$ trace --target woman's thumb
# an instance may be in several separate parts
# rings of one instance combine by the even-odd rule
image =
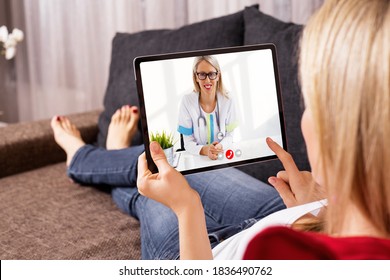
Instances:
[[[171,167],[166,158],[166,156],[163,150],[160,145],[160,144],[155,141],[154,141],[150,143],[150,148],[151,156],[160,173],[168,168],[170,168]]]

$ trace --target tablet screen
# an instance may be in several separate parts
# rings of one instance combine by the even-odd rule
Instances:
[[[139,57],[134,60],[134,66],[140,105],[141,120],[146,154],[149,167],[155,173],[156,168],[150,156],[149,145],[150,141],[158,141],[162,146],[171,165],[184,174],[231,166],[251,163],[276,158],[275,154],[266,145],[265,137],[270,137],[286,149],[285,130],[275,47],[271,44],[248,46],[179,53]]]

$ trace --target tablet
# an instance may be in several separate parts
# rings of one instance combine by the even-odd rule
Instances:
[[[140,114],[145,151],[149,168],[153,173],[158,171],[151,158],[149,146],[151,141],[158,141],[163,147],[169,163],[181,173],[186,174],[214,169],[253,163],[277,158],[266,144],[266,137],[270,137],[286,149],[286,137],[275,44],[257,45],[214,49],[138,57],[134,59],[135,76],[140,104]]]

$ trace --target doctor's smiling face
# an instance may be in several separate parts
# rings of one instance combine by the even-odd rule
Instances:
[[[193,77],[194,91],[200,93],[204,93],[204,96],[214,95],[218,92],[227,97],[226,89],[225,91],[222,81],[222,76],[220,67],[218,61],[215,56],[200,56],[195,58],[193,65]]]
[[[219,78],[219,74],[217,70],[211,64],[204,60],[198,64],[196,71],[196,80],[200,88],[201,93],[208,94],[215,94]]]

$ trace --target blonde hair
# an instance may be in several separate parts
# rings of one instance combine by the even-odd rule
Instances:
[[[388,0],[330,0],[325,2],[319,10],[310,20],[304,30],[301,42],[300,65],[300,76],[305,103],[313,117],[319,150],[318,162],[314,164],[320,169],[328,195],[328,206],[324,221],[325,231],[330,234],[337,234],[344,222],[343,207],[352,201],[382,234],[390,236],[390,110],[390,5]]]
[[[197,68],[200,62],[205,61],[215,68],[219,74],[219,78],[217,86],[217,92],[221,93],[224,96],[228,98],[228,94],[225,88],[224,88],[221,70],[217,59],[213,56],[198,56],[200,57],[195,57],[193,64],[193,77],[194,91],[200,93],[201,91],[200,87],[197,81]]]

